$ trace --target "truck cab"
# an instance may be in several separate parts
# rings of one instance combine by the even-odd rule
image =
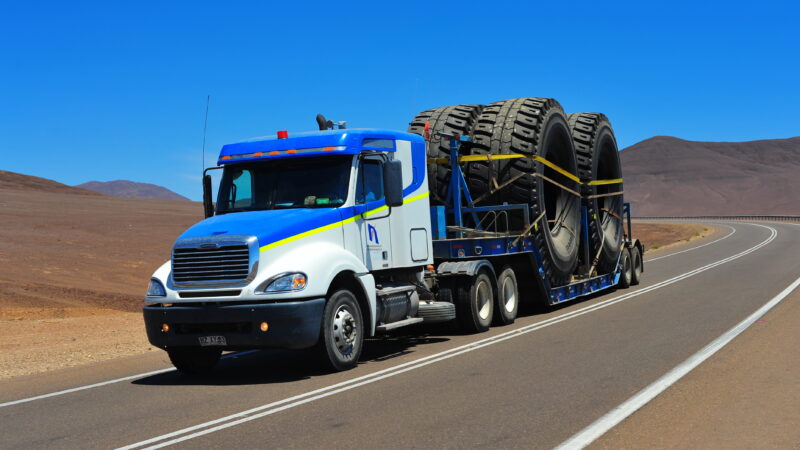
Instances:
[[[374,335],[377,327],[421,321],[415,318],[424,269],[433,262],[426,164],[425,141],[418,135],[395,131],[347,129],[269,136],[223,146],[217,164],[222,174],[215,205],[211,205],[206,180],[206,219],[186,230],[174,243],[171,259],[154,272],[145,300],[144,315],[149,342],[168,351],[171,361],[184,372],[196,373],[211,370],[223,350],[262,348],[305,348],[318,346],[323,359],[334,369],[343,370],[356,365],[364,337]]]

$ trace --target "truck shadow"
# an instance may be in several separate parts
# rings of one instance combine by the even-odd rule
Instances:
[[[212,374],[205,376],[188,376],[176,371],[171,371],[150,376],[132,381],[131,384],[153,386],[231,386],[288,383],[333,374],[328,370],[324,369],[316,353],[312,350],[262,350],[238,356],[233,353],[224,356]],[[419,332],[414,334],[408,333],[394,333],[367,339],[359,364],[388,360],[412,353],[415,346],[449,341],[447,338],[424,335]]]

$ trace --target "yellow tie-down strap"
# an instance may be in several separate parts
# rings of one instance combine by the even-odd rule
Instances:
[[[583,182],[580,178],[543,157],[536,155],[510,154],[503,155],[471,155],[459,157],[459,163],[465,163],[479,161],[487,161],[524,158],[538,162],[552,169],[576,183],[591,186],[617,184],[624,182],[622,178],[601,180],[595,180]],[[450,158],[428,158],[428,164],[450,164]]]

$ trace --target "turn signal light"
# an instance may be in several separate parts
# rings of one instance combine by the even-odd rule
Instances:
[[[165,333],[169,332],[170,328],[169,324],[165,323],[163,323],[161,327],[161,331],[164,333]]]
[[[266,332],[269,330],[269,326],[267,322],[265,321],[260,324],[260,329],[262,332]]]

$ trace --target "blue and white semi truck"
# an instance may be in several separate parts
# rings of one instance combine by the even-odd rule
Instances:
[[[479,207],[472,198],[465,173],[471,162],[490,159],[470,150],[472,139],[440,124],[425,122],[425,137],[407,132],[372,129],[330,129],[323,119],[319,131],[304,133],[280,132],[276,135],[223,146],[215,169],[222,170],[216,202],[211,202],[211,176],[204,175],[204,204],[207,218],[185,231],[174,244],[171,259],[154,272],[145,298],[144,317],[149,342],[167,351],[175,367],[188,374],[206,373],[214,367],[223,351],[264,348],[301,349],[315,347],[323,362],[338,371],[356,366],[366,338],[403,326],[456,320],[465,331],[478,332],[515,321],[521,300],[555,304],[617,285],[637,282],[641,267],[641,243],[631,239],[629,210],[627,232],[623,232],[622,217],[609,216],[621,237],[611,270],[600,273],[589,234],[590,209],[578,203],[579,224],[572,230],[577,248],[584,250],[567,278],[555,276],[546,258],[555,252],[544,249],[565,224],[529,204],[494,203]],[[442,167],[449,175],[446,185],[432,201],[428,176]],[[430,151],[433,145],[448,147],[447,156]],[[547,178],[578,195],[577,191],[551,175]],[[621,198],[621,194],[612,193],[602,198]]]

